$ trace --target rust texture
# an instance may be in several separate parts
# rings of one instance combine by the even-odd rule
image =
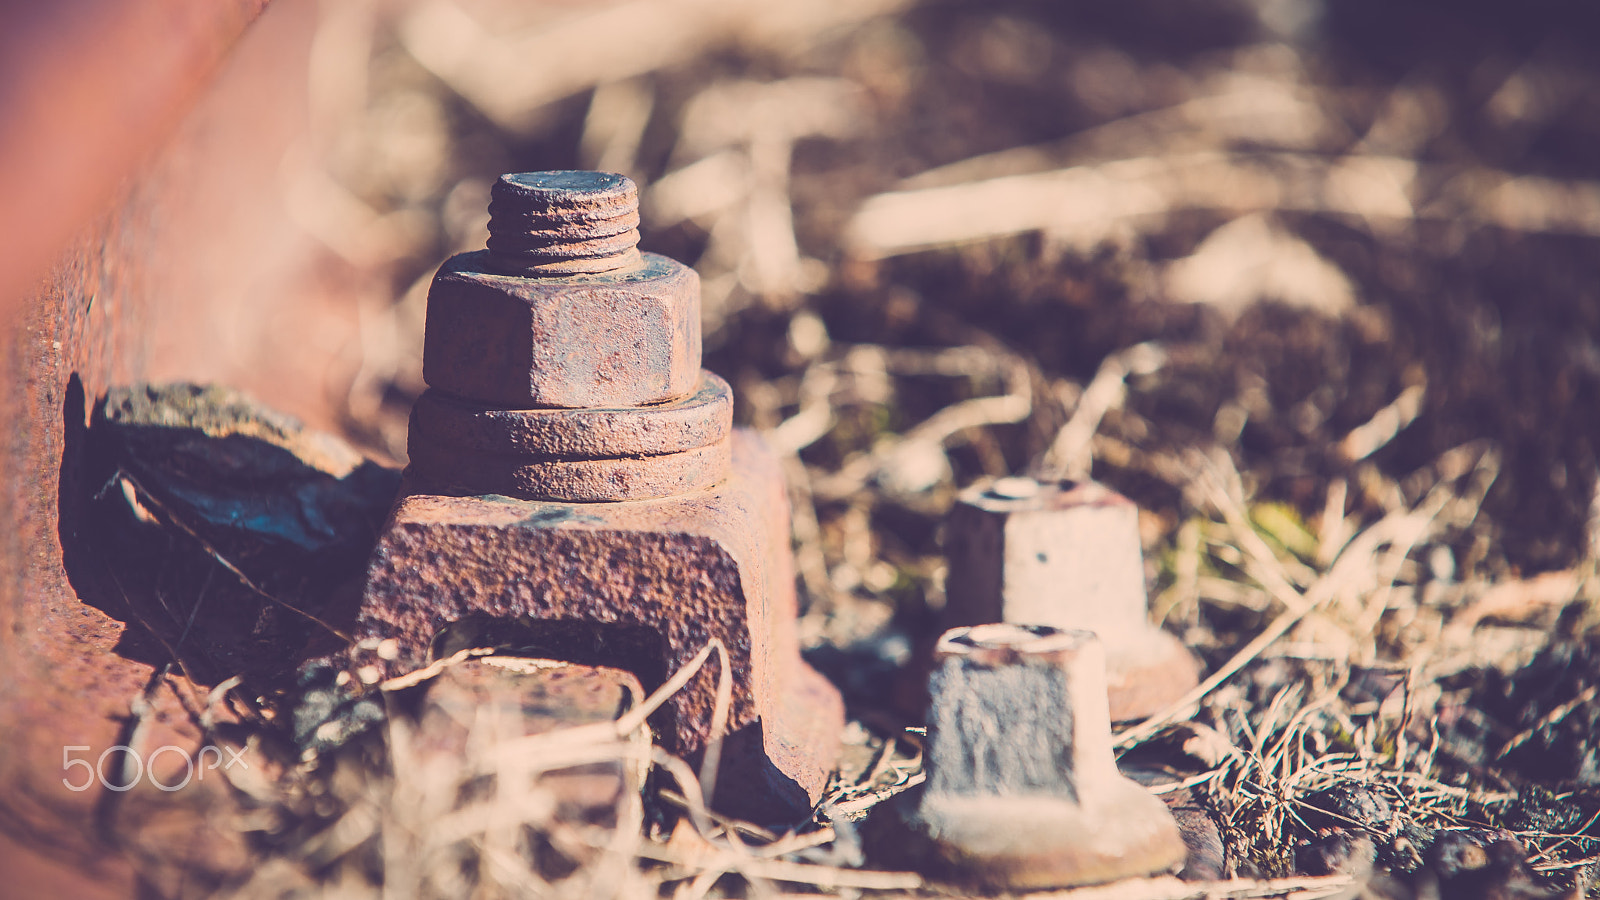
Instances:
[[[697,390],[681,399],[651,406],[583,409],[497,409],[462,401],[431,389],[414,406],[410,436],[411,471],[417,488],[444,493],[500,493],[523,499],[585,502],[642,499],[698,490],[723,480],[729,472],[732,393],[723,379],[703,372]]]
[[[1175,870],[1185,861],[1186,849],[1173,818],[1162,801],[1119,773],[1112,753],[1102,649],[1093,632],[1007,624],[952,629],[942,637],[935,652],[936,667],[931,678],[926,759],[927,781],[881,807],[869,822],[868,839],[891,858],[952,882],[995,890],[1018,891],[1091,884]]]
[[[1003,622],[1093,630],[1106,645],[1111,715],[1118,722],[1156,714],[1197,684],[1200,664],[1176,637],[1149,623],[1137,507],[1125,497],[1093,481],[1038,482],[1027,478],[1005,478],[975,485],[962,493],[950,512],[945,544],[948,563],[946,622],[948,627]]]
[[[373,557],[354,627],[357,646],[349,663],[398,675],[460,649],[476,647],[627,669],[652,690],[715,639],[727,649],[734,687],[716,802],[724,811],[769,823],[800,818],[818,801],[834,767],[844,712],[838,692],[800,659],[787,497],[780,467],[754,434],[731,430],[732,393],[722,379],[700,371],[699,284],[693,271],[664,257],[636,254],[637,192],[630,180],[600,173],[556,172],[504,176],[492,194],[489,249],[447,260],[431,285],[423,358],[429,391],[414,408],[408,442],[410,464],[400,499]],[[672,697],[651,722],[667,750],[695,759],[709,743],[717,676],[709,666]],[[379,658],[376,646],[398,651]]]
[[[512,274],[576,274],[605,272],[638,264],[638,194],[635,184],[624,176],[608,173],[566,170],[502,175],[491,189],[488,247],[495,267]]]
[[[800,659],[794,623],[796,608],[786,498],[777,462],[752,434],[734,433],[732,474],[716,487],[653,501],[575,504],[406,493],[374,555],[354,636],[368,644],[397,639],[399,655],[389,662],[366,650],[352,661],[396,674],[418,667],[436,655],[436,639],[457,641],[439,651],[477,644],[536,647],[543,655],[627,668],[650,690],[716,637],[728,648],[735,682],[724,770],[738,773],[720,805],[769,820],[805,812],[820,795],[832,770],[843,712],[838,694]],[[666,749],[692,757],[705,748],[716,680],[709,666],[670,701],[656,723]]]
[[[430,289],[424,345],[424,378],[429,386],[461,398],[506,408],[549,407],[621,407],[669,401],[693,392],[699,379],[701,358],[699,280],[693,270],[659,255],[643,254],[639,266],[603,273],[530,278],[493,272],[488,250],[454,256],[439,270]]]
[[[647,407],[589,408],[496,409],[473,404],[436,391],[426,391],[417,401],[412,411],[414,441],[430,442],[445,451],[512,453],[542,460],[615,458],[625,456],[651,456],[687,451],[722,442],[732,430],[733,393],[725,380],[704,370],[694,391],[679,399]]]
[[[702,489],[725,479],[730,469],[730,443],[725,439],[715,444],[668,455],[568,460],[530,460],[521,456],[453,451],[426,444],[415,445],[411,453],[411,465],[416,472],[419,487],[442,492],[471,494],[502,493],[516,498],[576,502],[594,502],[647,499]]]
[[[23,301],[76,233],[112,207],[120,185],[168,138],[205,89],[231,46],[267,3],[263,0],[116,2],[112,0],[63,0],[51,4],[7,3],[0,41],[0,85],[5,85],[0,114],[0,195],[6,198],[0,216],[0,322],[8,330]]]
[[[387,282],[349,269],[301,237],[280,196],[285,153],[307,128],[306,60],[319,10],[304,0],[276,0],[246,29],[264,3],[247,0],[203,4],[177,0],[140,4],[71,0],[16,9],[28,23],[10,21],[0,59],[15,104],[4,108],[5,253],[0,255],[0,368],[11,390],[0,392],[0,522],[0,706],[0,864],[11,896],[95,898],[203,891],[214,875],[182,861],[206,858],[222,868],[238,858],[208,846],[232,831],[232,790],[219,778],[169,793],[147,786],[116,795],[97,787],[77,793],[63,786],[63,746],[89,746],[89,759],[137,734],[143,754],[170,744],[194,752],[204,738],[190,713],[203,707],[210,688],[125,649],[133,626],[91,604],[74,571],[87,557],[85,534],[62,511],[106,487],[87,476],[70,450],[83,433],[95,399],[117,384],[173,380],[231,383],[324,428],[337,422],[325,381],[361,324],[350,293]],[[327,341],[305,341],[311,322]],[[220,703],[213,710],[220,723],[230,715]]]

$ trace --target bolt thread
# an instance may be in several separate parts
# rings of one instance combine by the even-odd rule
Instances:
[[[638,263],[638,191],[633,181],[622,175],[574,170],[505,174],[491,188],[488,248],[495,265],[508,273],[524,275],[594,274],[625,268]]]

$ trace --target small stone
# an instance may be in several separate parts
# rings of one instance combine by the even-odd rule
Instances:
[[[1375,858],[1375,844],[1368,835],[1352,829],[1327,829],[1312,838],[1303,840],[1295,847],[1295,864],[1298,871],[1311,876],[1348,875],[1364,876],[1371,873]]]
[[[1304,797],[1302,815],[1307,825],[1316,829],[1331,828],[1360,827],[1381,834],[1389,834],[1394,831],[1395,821],[1393,806],[1383,794],[1369,785],[1355,782],[1344,782]]]
[[[1015,476],[999,478],[989,487],[988,493],[998,498],[1012,500],[1020,500],[1032,498],[1040,492],[1041,488],[1040,484],[1032,478]]]

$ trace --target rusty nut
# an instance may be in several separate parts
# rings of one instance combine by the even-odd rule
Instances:
[[[642,254],[639,266],[607,272],[532,278],[498,273],[487,250],[453,256],[439,269],[430,288],[424,345],[424,379],[431,388],[486,405],[517,409],[536,407],[622,407],[664,402],[692,393],[700,377],[701,345],[699,277],[691,268],[656,254]]]
[[[1118,722],[1153,715],[1198,684],[1199,663],[1177,638],[1149,623],[1137,507],[1128,498],[1092,481],[1040,481],[1014,477],[977,485],[962,493],[950,513],[944,540],[948,565],[946,627],[1005,622],[1094,631],[1107,648],[1111,717]]]
[[[914,854],[913,864],[943,880],[997,890],[1020,891],[1093,884],[1178,869],[1187,855],[1177,824],[1163,802],[1118,771],[1112,751],[1102,648],[1093,633],[1036,626],[994,624],[949,630],[940,640],[930,684],[925,784],[896,798],[884,815],[887,824],[868,833],[889,836],[888,844]]]

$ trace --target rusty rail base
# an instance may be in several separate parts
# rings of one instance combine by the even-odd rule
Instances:
[[[415,669],[442,654],[468,646],[498,646],[533,655],[628,669],[651,691],[716,637],[728,649],[734,688],[715,807],[729,814],[767,823],[795,820],[808,814],[826,786],[837,756],[844,707],[836,689],[800,659],[795,627],[796,601],[785,489],[777,461],[752,433],[734,432],[731,477],[712,488],[657,500],[562,504],[497,496],[450,496],[405,490],[374,554],[354,626],[357,645],[348,662],[358,671],[372,665],[391,677]],[[674,696],[653,721],[663,747],[695,762],[707,746],[719,667],[712,662]]]

